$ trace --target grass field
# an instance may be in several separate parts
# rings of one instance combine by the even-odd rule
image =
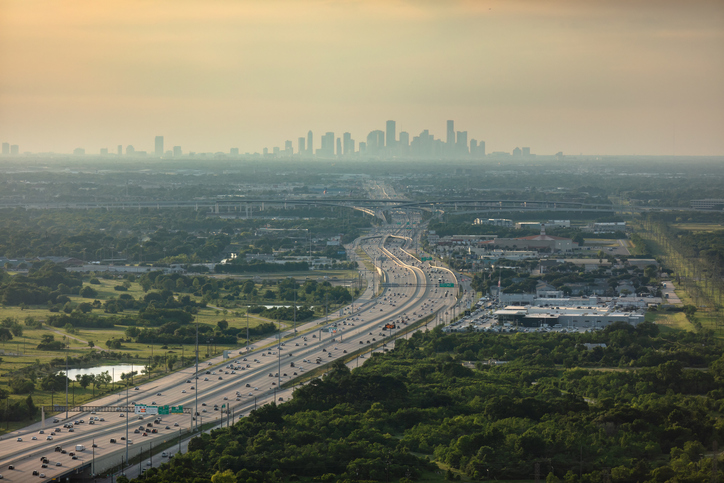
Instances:
[[[684,230],[688,230],[694,232],[712,232],[717,231],[724,230],[724,225],[720,224],[692,223],[682,223],[678,224],[672,224],[673,227]]]

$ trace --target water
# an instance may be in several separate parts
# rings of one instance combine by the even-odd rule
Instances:
[[[140,364],[120,364],[118,365],[109,365],[77,369],[69,368],[68,372],[68,376],[71,380],[75,380],[75,376],[87,374],[98,375],[106,371],[114,378],[112,382],[121,382],[121,373],[130,373],[132,370],[140,374],[144,366]],[[60,371],[57,373],[64,372],[66,371]]]

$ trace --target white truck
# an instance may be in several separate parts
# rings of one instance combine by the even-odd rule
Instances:
[[[85,447],[82,445],[76,445],[75,449],[76,449],[77,452],[81,452],[85,450]]]

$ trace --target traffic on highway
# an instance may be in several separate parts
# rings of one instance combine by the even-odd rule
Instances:
[[[281,389],[282,385],[302,376],[307,372],[366,348],[383,341],[382,351],[388,350],[388,340],[410,325],[429,316],[428,326],[451,321],[456,314],[472,305],[472,291],[452,271],[422,261],[411,253],[412,239],[383,231],[378,234],[356,240],[355,245],[363,250],[377,271],[364,295],[353,304],[324,318],[297,327],[296,332],[288,331],[256,343],[253,347],[236,349],[230,358],[217,357],[194,366],[183,369],[160,379],[107,396],[93,403],[94,411],[70,413],[67,420],[64,412],[4,437],[0,442],[0,473],[6,481],[33,481],[44,478],[52,479],[82,469],[97,474],[122,465],[137,454],[151,454],[151,448],[171,439],[184,435],[208,422],[231,424],[260,405],[274,401],[282,403],[292,397],[293,388]],[[158,407],[185,408],[185,414],[157,414]],[[165,460],[163,455],[153,458],[160,462]],[[357,357],[366,358],[363,350]]]

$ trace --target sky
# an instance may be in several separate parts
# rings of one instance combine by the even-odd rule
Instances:
[[[488,153],[528,146],[537,154],[664,155],[724,155],[724,3],[720,0],[77,0],[0,0],[0,141],[19,145],[21,151],[67,153],[80,146],[90,154],[122,144],[153,152],[154,135],[164,135],[166,150],[177,144],[185,151],[216,152],[238,147],[243,154],[283,145],[313,130],[317,146],[323,132],[350,133],[359,142],[389,119],[397,120],[397,129],[416,137],[424,128],[444,140],[448,118],[471,138],[485,141]]]

